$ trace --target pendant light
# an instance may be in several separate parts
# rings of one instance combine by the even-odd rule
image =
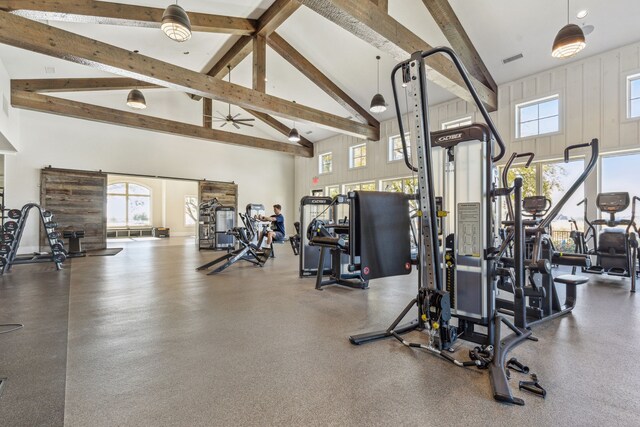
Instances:
[[[578,25],[572,24],[569,22],[570,18],[569,9],[569,0],[567,0],[567,24],[558,33],[555,38],[552,49],[552,55],[553,57],[562,59],[571,57],[575,55],[585,48],[586,46],[585,36],[582,30]]]
[[[134,89],[129,92],[127,99],[127,105],[132,108],[141,110],[146,108],[146,101],[144,96],[141,91],[137,89]]]
[[[295,125],[295,120],[293,120],[293,126],[289,133],[288,138],[289,141],[295,143],[300,142],[301,139],[299,133],[296,128]],[[295,101],[292,102],[295,104]]]
[[[370,111],[373,113],[381,113],[386,111],[387,105],[385,100],[383,96],[380,92],[379,84],[380,80],[379,73],[379,62],[381,58],[380,56],[376,56],[377,64],[377,93],[373,96],[370,107]]]
[[[168,37],[175,41],[182,42],[189,40],[192,36],[190,19],[184,9],[178,5],[176,0],[176,4],[169,5],[165,10],[162,17],[161,29]]]

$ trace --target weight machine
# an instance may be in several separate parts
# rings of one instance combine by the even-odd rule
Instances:
[[[495,163],[504,156],[505,146],[492,120],[473,87],[462,64],[451,49],[443,47],[417,53],[394,67],[391,79],[405,162],[409,169],[418,173],[419,198],[418,269],[418,293],[385,331],[350,336],[352,344],[360,344],[392,336],[406,346],[424,349],[462,367],[488,368],[494,399],[523,406],[524,401],[512,394],[508,381],[507,366],[517,366],[518,362],[506,359],[509,352],[533,336],[526,322],[526,298],[517,298],[508,314],[513,317],[513,322],[495,307],[499,269],[510,275],[514,295],[525,296],[525,234],[522,215],[522,178],[516,178],[513,187],[499,187]],[[425,60],[436,54],[444,54],[450,57],[474,100],[486,123],[431,133],[429,129],[427,82]],[[410,108],[408,115],[413,122],[412,140],[417,156],[417,165],[413,164],[408,153],[404,126],[400,110],[396,79],[399,72],[403,83],[408,87]],[[515,200],[509,242],[501,248],[497,228],[496,204],[500,197],[509,198],[513,193]],[[459,338],[478,345],[469,353],[470,360],[460,361],[449,352],[453,343]],[[400,335],[413,330],[422,330],[429,340],[425,343],[410,342]],[[536,378],[533,385],[523,381],[520,388],[543,394]],[[418,319],[405,324],[400,324],[415,305]],[[512,259],[503,259],[507,247],[512,247]],[[441,196],[444,209],[440,210],[436,203],[436,196]],[[502,337],[502,327],[507,327],[510,333]],[[499,149],[494,155],[494,143]]]

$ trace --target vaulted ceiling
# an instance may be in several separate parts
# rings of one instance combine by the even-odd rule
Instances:
[[[550,47],[557,30],[566,23],[566,3],[555,0],[520,1],[504,0],[450,0],[451,5],[498,85],[559,65],[560,61],[550,57]],[[376,87],[376,55],[381,55],[381,91],[388,102],[392,102],[389,74],[397,60],[304,6],[298,9],[277,30],[278,34],[363,107],[367,108]],[[180,44],[169,40],[159,29],[52,21],[50,25],[154,58],[196,71],[208,71],[240,37],[235,35],[195,32],[189,41]],[[575,60],[638,40],[637,19],[640,14],[640,2],[633,0],[573,0],[570,9],[570,19],[577,24],[593,26],[593,31],[587,36],[588,46]],[[269,47],[267,47],[266,93],[343,117],[353,115]],[[12,79],[92,77],[107,77],[112,75],[92,68],[0,44],[0,56]],[[391,16],[432,46],[450,45],[421,0],[389,0],[388,11]],[[146,91],[149,108],[143,113],[166,118],[175,117],[177,105],[184,120],[196,124],[202,121],[200,102],[193,101],[175,90]],[[273,4],[273,0],[229,0],[225,1],[181,0],[180,5],[188,11],[257,19]],[[127,109],[124,103],[127,91],[55,95],[123,110]],[[252,84],[252,58],[250,54],[232,72],[232,82],[250,88]],[[237,131],[233,128],[225,130],[282,141],[286,141],[286,137],[257,120],[253,129]],[[313,142],[334,135],[334,131],[306,123],[295,123],[302,135]],[[432,104],[451,99],[455,96],[438,86],[430,84],[430,100]],[[162,8],[167,4],[151,0],[120,0],[119,3]],[[522,52],[524,58],[504,65],[502,59]],[[375,117],[380,121],[394,117],[392,108]],[[227,103],[214,101],[214,111],[226,112]],[[576,11],[587,8],[588,14],[582,21],[576,18]],[[232,111],[248,116],[245,111],[232,105]],[[291,120],[278,118],[285,125],[292,126]]]

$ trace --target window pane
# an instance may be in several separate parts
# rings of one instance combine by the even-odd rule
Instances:
[[[128,199],[128,225],[138,226],[143,225],[150,225],[150,213],[151,209],[150,202],[150,198],[142,196],[130,196]]]
[[[629,179],[637,170],[640,163],[640,154],[631,154],[619,156],[603,157],[602,161],[601,192],[628,192],[631,197],[636,196],[640,196],[636,179]],[[616,219],[630,219],[631,211],[631,206],[624,211],[616,214]],[[592,206],[596,200],[590,200],[589,202]],[[608,218],[608,215],[600,215],[604,218]]]
[[[416,194],[418,185],[417,186],[418,179],[416,178],[408,178],[404,180],[404,192],[408,194]]]
[[[126,196],[119,196],[107,195],[107,222],[108,226],[126,226]]]
[[[538,119],[538,103],[533,105],[522,107],[520,109],[520,123]]]
[[[147,188],[140,185],[130,183],[128,187],[128,192],[129,194],[142,195],[150,195],[150,190]]]
[[[549,101],[539,104],[539,117],[541,118],[554,116],[558,116],[558,99],[554,99]]]
[[[370,183],[365,183],[361,185],[361,190],[364,191],[374,191],[376,190],[374,181]]]
[[[545,164],[542,169],[543,189],[543,195],[552,201],[552,206],[554,206],[559,202],[566,192],[580,176],[584,169],[584,160],[578,160],[567,163],[559,163]],[[575,248],[574,244],[570,237],[570,232],[572,228],[570,220],[575,219],[580,230],[584,230],[583,217],[583,206],[576,206],[584,197],[584,186],[582,184],[564,206],[561,212],[554,220],[551,225],[552,233],[552,239],[557,251],[568,252],[574,252]]]
[[[387,180],[382,182],[382,191],[393,192],[402,192],[402,180]]]
[[[640,78],[636,78],[630,82],[630,97],[631,99],[640,98]]]
[[[328,196],[333,198],[334,197],[339,194],[339,187],[337,186],[331,186],[326,188]]]
[[[634,100],[632,100],[630,104],[630,117],[640,117],[640,98]]]
[[[547,118],[539,120],[539,130],[538,134],[543,134],[555,132],[559,131],[559,120],[558,116],[557,116]]]
[[[190,226],[194,225],[198,222],[199,210],[196,196],[185,196],[185,225]]]
[[[107,187],[107,193],[109,194],[113,193],[120,194],[125,194],[126,192],[126,184],[124,183],[114,183],[116,184],[112,184]]]
[[[539,134],[538,133],[538,121],[531,121],[533,122],[522,123],[520,126],[520,131],[519,136],[522,137],[526,137]]]

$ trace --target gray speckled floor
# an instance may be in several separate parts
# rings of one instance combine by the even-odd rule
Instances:
[[[540,342],[529,342],[513,353],[536,372],[549,393],[546,400],[516,392],[526,400],[526,407],[505,406],[492,400],[487,372],[460,369],[431,355],[405,347],[392,340],[353,347],[347,340],[348,334],[386,327],[416,290],[410,278],[375,280],[368,291],[334,288],[315,292],[313,280],[297,278],[297,262],[288,245],[276,247],[278,257],[263,268],[241,263],[214,277],[195,271],[195,267],[216,256],[173,238],[169,241],[129,244],[118,256],[75,259],[71,271],[65,422],[69,426],[158,425],[192,426],[231,425],[439,425],[640,425],[640,374],[637,359],[640,347],[640,299],[628,293],[628,284],[592,283],[580,288],[578,306],[572,315],[535,329]],[[526,376],[514,374],[511,383],[515,385]]]

